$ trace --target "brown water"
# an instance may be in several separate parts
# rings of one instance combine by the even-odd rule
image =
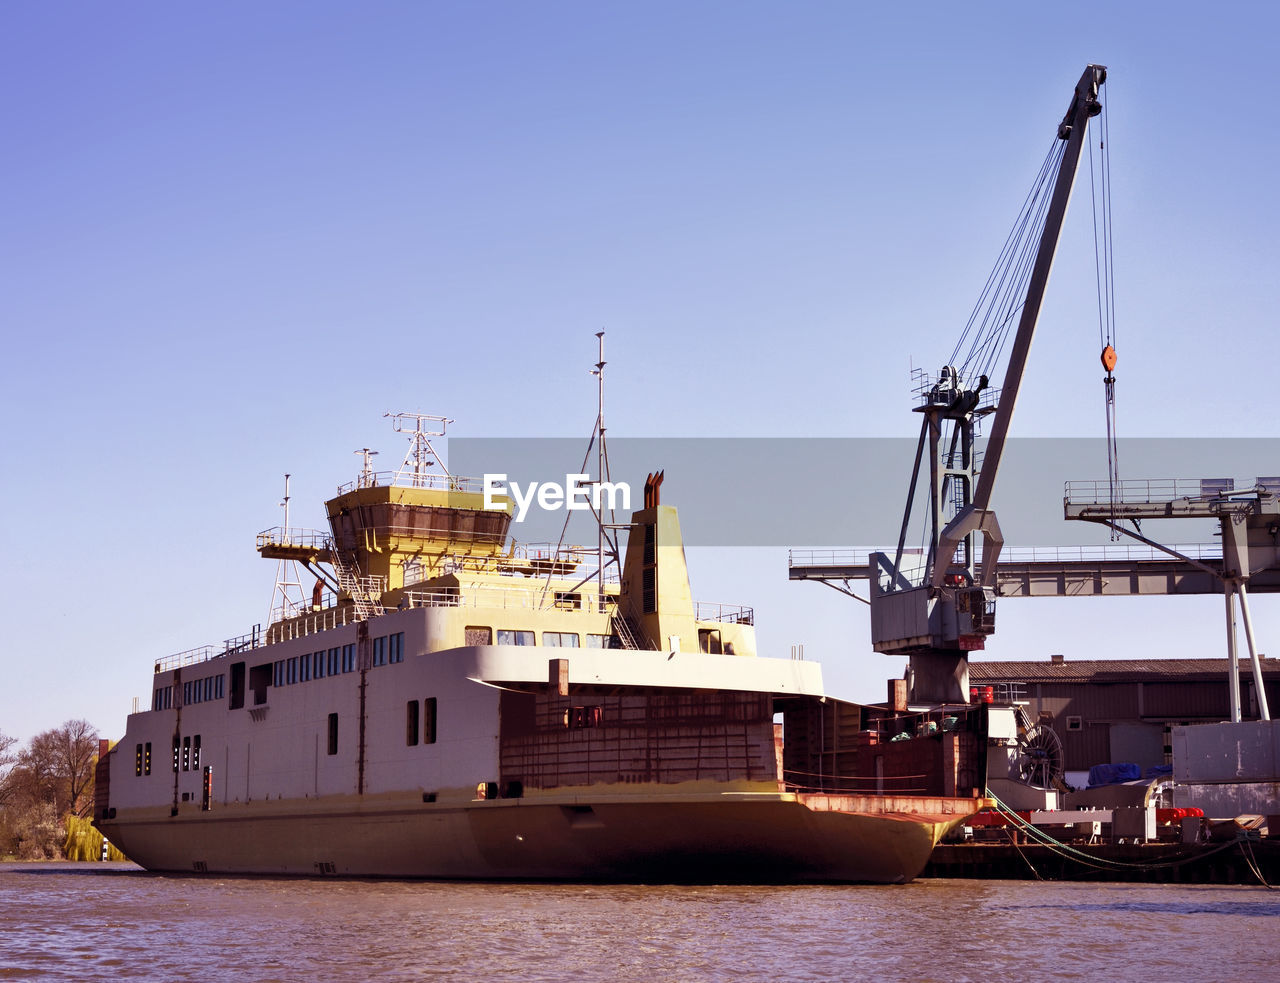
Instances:
[[[0,864],[0,980],[321,981],[405,980],[664,981],[901,980],[921,981],[1086,980],[1280,980],[1280,893],[1256,888],[934,880],[895,887],[726,887],[493,884],[154,876],[124,864]]]

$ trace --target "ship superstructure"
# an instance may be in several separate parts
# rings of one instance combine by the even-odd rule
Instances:
[[[479,482],[420,464],[377,474],[366,456],[359,477],[327,502],[328,532],[275,528],[257,536],[261,556],[303,564],[319,578],[310,604],[281,607],[267,630],[156,662],[149,709],[130,716],[125,736],[99,765],[96,825],[132,858],[151,870],[472,878],[901,882],[916,876],[945,831],[984,806],[985,718],[908,715],[896,702],[868,708],[827,697],[817,663],[758,656],[751,608],[693,601],[676,508],[660,502],[661,475],[649,477],[642,507],[630,515],[623,561],[610,572],[591,570],[581,549],[515,547],[507,540],[511,509],[485,509]],[[423,441],[423,418],[415,418],[411,440]]]

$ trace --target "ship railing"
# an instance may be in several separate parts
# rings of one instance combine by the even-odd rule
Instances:
[[[380,471],[360,475],[356,480],[338,486],[338,494],[345,494],[358,488],[373,487],[412,487],[464,493],[483,493],[484,483],[481,478],[455,476],[437,473],[433,474],[419,474],[410,472]]]
[[[330,535],[326,532],[314,529],[297,527],[283,527],[277,526],[258,532],[255,545],[259,549],[269,546],[289,546],[320,550],[329,549]]]
[[[495,554],[476,554],[461,552],[446,554],[440,561],[440,573],[472,572],[514,575],[513,566],[521,563],[538,564],[558,564],[578,578],[597,579],[596,551],[574,546],[556,548],[548,544],[513,544],[509,551]],[[618,579],[616,569],[608,568],[606,572],[605,581],[614,582]],[[590,560],[591,566],[583,566]]]
[[[254,630],[244,635],[225,640],[221,647],[213,645],[205,645],[183,651],[158,659],[155,664],[155,672],[158,673],[207,661],[225,655],[253,649],[265,644],[264,635],[259,626],[255,626]]]
[[[345,604],[338,606],[329,606],[307,612],[301,616],[272,624],[268,632],[268,642],[272,644],[315,634],[354,623],[358,620],[354,604]]]
[[[695,621],[750,625],[754,625],[754,613],[752,608],[747,606],[720,603],[716,602],[695,602]]]
[[[167,656],[157,660],[155,664],[155,672],[158,673],[207,661],[221,654],[221,650],[212,645],[204,645]]]
[[[1125,479],[1112,483],[1106,480],[1069,481],[1065,484],[1064,497],[1067,504],[1078,505],[1143,504],[1165,503],[1183,499],[1204,500],[1252,495],[1262,493],[1274,496],[1280,495],[1280,477],[1272,476],[1236,480],[1235,478],[1153,479]]]
[[[612,596],[605,597],[603,606],[592,585],[587,583],[572,591],[533,588],[523,589],[483,586],[403,591],[402,606],[407,608],[428,607],[468,607],[510,610],[568,610],[602,614],[609,612],[617,599]]]

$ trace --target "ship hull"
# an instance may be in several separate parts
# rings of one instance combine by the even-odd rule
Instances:
[[[450,803],[407,802],[403,798],[282,801],[171,816],[146,809],[99,823],[106,835],[134,860],[150,870],[265,875],[324,875],[446,879],[585,880],[627,882],[774,883],[805,882],[903,883],[920,874],[940,837],[983,804],[972,799],[848,797],[758,793],[653,797],[568,796]]]

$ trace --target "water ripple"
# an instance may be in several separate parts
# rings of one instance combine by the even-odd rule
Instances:
[[[898,887],[742,887],[551,885],[182,877],[147,874],[127,865],[0,865],[0,980],[99,981],[299,981],[487,979],[524,981],[603,980],[694,983],[718,981],[934,980],[958,983],[1027,977],[1031,965],[1060,980],[1126,979],[1123,967],[1141,967],[1143,978],[1180,977],[1208,951],[1236,977],[1274,978],[1269,954],[1257,942],[1257,919],[1280,914],[1280,905],[1265,891],[1246,888],[931,880]]]

